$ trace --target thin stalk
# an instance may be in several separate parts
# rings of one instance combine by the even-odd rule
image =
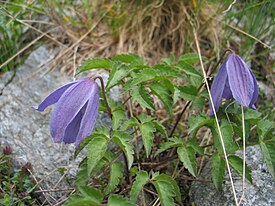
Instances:
[[[242,195],[240,199],[239,204],[240,204],[244,197],[245,185],[245,178],[246,170],[245,172],[246,156],[246,142],[245,144],[246,139],[245,128],[245,124],[244,111],[243,106],[241,106],[242,116],[242,120],[243,136],[243,171],[242,186]]]
[[[222,146],[228,171],[231,184],[233,193],[236,206],[239,206],[238,200],[236,194],[234,185],[231,172],[230,171],[229,160],[228,162],[227,154],[225,149],[225,145],[224,143],[222,134],[218,119],[215,109],[214,110],[214,115],[218,130],[218,132]],[[205,84],[210,98],[210,101],[212,108],[215,108],[211,94],[209,85],[208,83],[206,71],[205,71],[201,55],[200,47],[198,41],[197,35],[193,26],[193,32],[195,39],[195,41],[199,57],[202,70],[204,77]],[[191,22],[192,26],[194,25]]]
[[[111,119],[112,117],[112,113],[108,103],[105,91],[105,88],[103,79],[101,76],[97,76],[93,78],[95,82],[96,79],[99,79],[100,80],[102,92],[104,101],[106,105],[107,110],[110,117]]]

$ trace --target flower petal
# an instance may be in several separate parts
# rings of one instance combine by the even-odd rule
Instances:
[[[63,139],[64,143],[70,144],[68,143],[74,143],[76,140],[76,138],[80,128],[81,121],[86,110],[88,102],[83,106],[83,107],[77,114],[74,119],[70,122],[65,131],[64,137]]]
[[[234,99],[240,104],[244,106],[248,107],[253,99],[254,89],[254,83],[253,78],[250,72],[250,68],[248,66],[239,56],[235,54],[231,54],[228,59],[226,63],[226,67],[228,76],[229,83]]]
[[[227,74],[226,67],[226,63],[223,63],[216,76],[214,79],[213,83],[211,87],[211,94],[215,109],[215,111],[218,111],[220,103],[222,96],[227,80]],[[214,113],[211,103],[212,102],[209,102],[210,108],[210,115],[213,115]]]
[[[41,112],[43,111],[49,106],[55,103],[59,100],[62,95],[68,88],[77,83],[77,81],[76,81],[69,83],[57,89],[53,92],[47,97],[46,97],[44,101],[43,101],[37,106],[33,106],[33,108]]]
[[[232,93],[229,85],[228,78],[227,78],[226,82],[222,96],[223,98],[228,99],[232,98]]]
[[[80,127],[79,132],[76,139],[75,146],[78,147],[81,142],[90,134],[94,127],[96,120],[98,112],[99,100],[99,94],[98,87],[96,83],[94,83],[94,85],[91,91],[91,95],[84,115],[82,119]]]
[[[254,91],[252,99],[250,103],[249,107],[253,109],[256,109],[256,106],[254,105],[256,102],[258,98],[258,87],[256,79],[252,71],[250,70],[251,75],[253,79],[254,87]]]
[[[61,97],[58,102],[52,114],[51,119],[51,135],[53,138],[55,142],[60,142],[63,140],[66,128],[73,120],[86,103],[88,100],[90,96],[91,89],[93,89],[94,82],[92,82],[89,78],[85,78],[84,80],[78,82],[75,86],[68,89],[65,92]]]

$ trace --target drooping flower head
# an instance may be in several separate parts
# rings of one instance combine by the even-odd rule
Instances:
[[[99,98],[99,93],[97,84],[92,80],[88,78],[83,78],[67,84],[59,88],[53,92],[39,105],[33,108],[41,112],[45,110],[49,106],[56,103],[56,105],[51,115],[51,123],[50,121],[51,135],[56,143],[62,143],[60,142],[68,143],[75,143],[75,146],[78,147],[81,141],[87,137],[91,132],[93,130],[98,112]]]
[[[258,98],[258,87],[255,76],[249,67],[241,58],[241,57],[234,53],[231,53],[228,57],[219,70],[215,78],[211,88],[211,94],[216,112],[218,111],[221,99],[222,98],[229,99],[233,97],[240,105],[254,109],[256,109],[255,104]],[[210,104],[210,115],[213,115],[214,113],[211,103]]]

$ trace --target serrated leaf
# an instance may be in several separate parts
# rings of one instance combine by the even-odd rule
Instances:
[[[139,56],[135,54],[129,53],[127,54],[122,54],[114,55],[116,56],[112,57],[112,60],[117,61],[123,62],[125,63],[138,64],[142,65],[144,64],[144,60]]]
[[[90,174],[95,167],[104,155],[107,149],[108,141],[105,137],[101,136],[95,136],[88,144],[88,152],[87,156],[88,160],[87,162],[88,174]]]
[[[138,196],[140,192],[144,186],[149,180],[149,177],[147,172],[145,171],[142,171],[138,172],[130,192],[130,199],[132,202],[136,202],[138,198]]]
[[[149,88],[151,89],[152,93],[156,95],[163,103],[168,111],[171,113],[172,111],[173,101],[173,97],[172,99],[171,93],[169,89],[163,85],[155,82],[155,83],[150,84]]]
[[[126,65],[115,63],[112,64],[112,69],[109,76],[108,81],[106,88],[108,90],[115,86],[119,84],[123,78],[127,77],[127,76],[131,71],[131,69]]]
[[[196,77],[200,77],[201,79],[201,74],[192,66],[184,61],[179,61],[176,66],[179,69],[188,75]]]
[[[145,123],[154,121],[154,118],[148,115],[145,115],[143,112],[142,114],[138,116],[139,121],[143,124]]]
[[[103,196],[98,190],[84,186],[86,187],[81,187],[80,190],[81,194],[77,194],[71,195],[69,199],[64,203],[64,206],[76,206],[80,205],[87,206],[93,205],[95,206],[99,206],[103,198]]]
[[[108,128],[104,127],[97,127],[90,136],[86,137],[80,144],[78,148],[76,150],[74,156],[75,159],[84,148],[94,137],[98,136],[102,136],[108,138],[109,132]]]
[[[176,71],[175,67],[166,65],[164,64],[157,64],[152,67],[153,70],[158,74],[157,79],[169,78],[171,77],[178,78],[182,78],[182,74],[177,70]]]
[[[94,69],[102,68],[105,69],[110,69],[111,67],[111,61],[109,59],[105,58],[92,58],[88,59],[82,62],[81,65],[78,70],[77,73],[78,74],[82,72]]]
[[[148,69],[143,69],[141,72],[137,73],[135,77],[131,80],[127,81],[125,85],[124,84],[123,93],[124,93],[131,89],[133,89],[135,86],[147,81],[152,80],[159,75],[158,74],[158,73],[152,69],[150,68],[146,68]]]
[[[236,173],[242,177],[243,177],[243,161],[240,157],[233,155],[232,155],[228,157],[229,165],[234,169]],[[245,169],[246,173],[245,177],[251,184],[252,182],[252,180],[251,171],[246,164]]]
[[[122,164],[118,162],[111,164],[110,174],[110,178],[107,186],[105,190],[104,189],[104,194],[106,195],[113,191],[117,186],[118,185],[120,180],[123,176],[124,169],[122,168],[124,168]]]
[[[124,122],[124,123],[120,129],[120,130],[124,131],[132,127],[136,126],[140,125],[139,124],[138,120],[134,117],[131,117],[131,118]]]
[[[275,126],[274,127],[274,122],[272,122],[268,120],[262,120],[257,123],[257,132],[259,136],[260,141],[264,141],[269,133],[273,130],[272,129],[274,130]]]
[[[122,150],[124,153],[127,159],[128,163],[128,169],[130,169],[133,163],[133,153],[134,155],[133,145],[129,143],[128,144],[128,140],[132,137],[130,135],[124,132],[121,132],[115,131],[113,136],[112,138],[112,142],[116,143]]]
[[[244,114],[245,120],[258,119],[261,117],[261,113],[255,110],[249,109],[247,109]]]
[[[183,61],[189,64],[192,64],[200,61],[199,56],[198,54],[192,53],[188,53],[186,54],[185,54],[179,57],[179,61]]]
[[[168,137],[168,135],[166,129],[158,120],[154,120],[153,122],[155,126],[155,127],[163,136]]]
[[[165,64],[170,65],[168,66],[172,66],[175,60],[175,58],[174,54],[171,53],[169,57],[170,58],[162,58],[161,61],[162,62]]]
[[[238,145],[236,143],[233,139],[233,131],[231,123],[224,119],[223,118],[220,127],[224,143],[224,144],[227,154],[232,154],[237,150],[239,149]],[[215,148],[217,148],[220,153],[224,153],[223,152],[222,146],[216,123],[212,129],[211,127],[211,130],[213,138]]]
[[[275,180],[275,142],[269,142],[267,143],[261,142],[260,145],[264,158],[265,163],[266,162],[268,169],[269,172],[273,177]]]
[[[142,106],[151,110],[154,110],[154,105],[151,99],[150,95],[143,85],[139,85],[139,86],[134,87],[131,91],[132,100],[135,102],[139,103]]]
[[[220,157],[217,151],[216,154],[215,152],[211,158],[212,167],[211,170],[212,176],[212,180],[216,189],[219,191],[223,190],[222,189],[222,185],[225,173],[225,162],[224,158]]]
[[[179,97],[180,97],[185,100],[194,100],[196,97],[198,92],[196,87],[195,87],[191,85],[189,86],[178,86],[177,88],[179,91]]]
[[[88,175],[87,168],[87,158],[85,158],[81,164],[80,163],[79,170],[76,176],[75,184],[79,189],[79,187],[87,185],[87,183],[90,178]]]
[[[115,195],[111,195],[108,200],[108,202],[107,206],[135,206],[135,204],[131,202],[125,198],[124,198],[121,196]]]
[[[159,196],[160,200],[162,206],[174,206],[174,199],[173,199],[176,195],[174,188],[172,184],[166,181],[156,180],[158,181],[153,181],[152,183],[156,189]]]
[[[154,155],[155,157],[161,153],[171,148],[176,147],[180,147],[184,145],[182,143],[178,143],[169,141],[170,142],[162,142],[159,147],[159,148],[155,153]]]
[[[179,158],[183,164],[185,168],[187,168],[190,173],[195,177],[196,177],[197,171],[196,173],[197,166],[195,152],[191,147],[178,147],[177,149],[177,153]]]
[[[151,152],[152,146],[153,146],[154,132],[155,132],[154,123],[152,122],[146,122],[148,123],[144,123],[140,125],[140,129],[142,137],[143,143],[144,145],[147,158],[148,158]]]
[[[192,147],[196,153],[200,154],[201,155],[205,154],[204,153],[204,150],[203,149],[196,140],[195,138],[188,140],[187,146],[190,147]]]
[[[109,103],[110,109],[111,107],[112,117],[112,126],[113,130],[115,130],[120,126],[122,121],[126,118],[125,115],[125,113],[123,105],[119,103],[112,101],[114,100],[109,99],[108,101]]]
[[[172,185],[173,189],[173,192],[174,190],[176,196],[176,200],[180,203],[181,203],[181,193],[179,187],[177,183],[171,176],[165,174],[161,174],[155,178],[155,180],[160,181],[164,181]]]
[[[198,130],[199,129],[203,126],[207,126],[209,127],[213,126],[214,122],[215,123],[213,119],[206,115],[202,114],[200,115],[191,115],[193,116],[189,117],[188,121],[189,127],[189,134],[192,134],[190,135],[195,136]]]

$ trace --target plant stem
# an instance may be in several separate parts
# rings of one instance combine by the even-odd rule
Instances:
[[[221,56],[219,60],[212,70],[211,70],[210,74],[214,72],[215,72],[215,71],[224,58],[224,57],[227,52],[235,53],[234,52],[232,49],[228,48],[226,48]]]
[[[244,111],[243,106],[241,106],[242,116],[242,121],[243,137],[243,171],[242,186],[242,195],[240,199],[239,204],[240,204],[244,197],[245,185],[245,177],[246,173],[245,169],[246,159],[245,160],[246,156],[246,142],[245,144],[246,139],[245,128],[245,124]]]
[[[222,146],[225,159],[230,180],[234,197],[235,202],[236,206],[239,206],[233,181],[231,172],[230,171],[229,160],[228,162],[227,154],[225,149],[225,145],[224,143],[222,134],[218,119],[215,109],[214,111],[214,115],[218,131],[219,136],[221,141]],[[199,56],[201,66],[204,77],[205,83],[210,99],[210,101],[212,108],[215,108],[211,94],[210,89],[207,78],[207,75],[205,71],[202,59],[201,54],[200,48],[196,32],[192,23],[191,21],[191,25],[193,26],[193,32],[197,49]]]
[[[103,97],[107,110],[110,117],[111,119],[112,117],[112,113],[108,103],[105,91],[105,88],[103,78],[101,76],[97,76],[93,78],[95,82],[96,79],[99,79],[101,84],[101,86]]]

